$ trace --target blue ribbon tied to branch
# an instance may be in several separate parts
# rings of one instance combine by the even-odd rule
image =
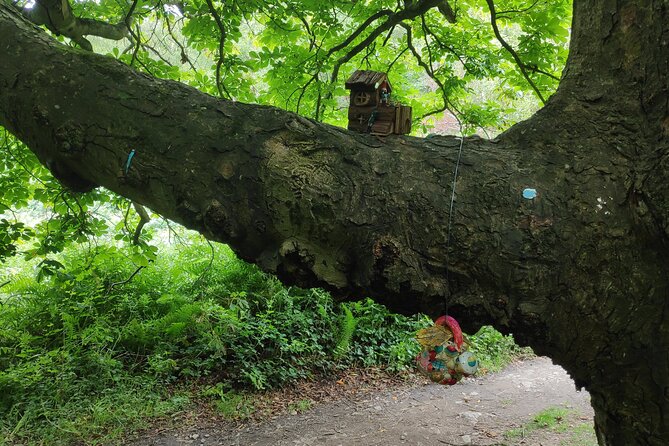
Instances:
[[[132,162],[132,160],[135,154],[135,150],[133,148],[128,155],[128,157],[125,164],[125,168],[124,171],[127,176],[127,174],[128,172]]]

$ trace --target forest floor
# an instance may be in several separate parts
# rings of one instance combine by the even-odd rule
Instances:
[[[286,391],[265,395],[254,407],[252,416],[242,421],[230,421],[206,411],[186,414],[137,434],[136,439],[125,443],[134,446],[224,445],[229,446],[327,446],[384,445],[510,446],[515,445],[540,446],[596,446],[593,428],[593,413],[588,392],[577,390],[566,372],[546,358],[533,358],[510,365],[503,371],[465,380],[453,386],[436,385],[417,378],[394,382],[380,374],[350,373],[331,383],[312,383]]]

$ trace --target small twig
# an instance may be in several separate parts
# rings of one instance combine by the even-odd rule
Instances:
[[[123,221],[124,227],[126,232],[129,234],[133,231],[130,230],[130,228],[128,225],[128,220],[130,212],[130,207],[129,203],[125,213]],[[127,203],[127,202],[128,201],[124,202]]]
[[[131,29],[132,21],[132,15],[138,3],[138,0],[133,0],[133,2],[124,19],[125,24],[129,31]]]
[[[167,65],[171,67],[172,66],[173,66],[171,62],[162,55],[158,50],[151,46],[145,43],[141,45],[146,49],[150,50],[152,52],[161,60]]]
[[[423,37],[425,44],[425,49],[427,50],[430,70],[434,75],[433,57],[429,40],[428,39],[429,31],[428,33],[425,17],[421,15],[421,25],[423,32]]]
[[[315,120],[320,122],[320,111],[322,103],[322,96],[321,83],[319,82],[317,83],[318,87],[318,93],[315,114]]]
[[[438,86],[442,94],[443,108],[424,114],[424,115],[413,120],[415,122],[419,122],[426,117],[438,113],[447,109],[458,121],[460,121],[457,116],[460,112],[450,101],[446,92],[446,89],[443,83],[435,74],[430,67],[422,58],[413,44],[412,37],[412,28],[406,24],[402,23],[400,24],[406,31],[407,46],[411,51],[415,59],[428,75]]]
[[[172,39],[180,49],[181,64],[186,63],[190,66],[193,71],[197,71],[197,69],[191,61],[186,52],[186,50],[182,43],[177,39],[173,32],[169,16],[166,16],[165,21],[168,31],[168,33]]]
[[[523,9],[513,10],[514,9],[497,12],[497,19],[498,17],[499,19],[502,14],[515,13],[521,13],[529,11],[531,9],[537,4],[539,0],[535,0],[531,5],[526,8]]]
[[[130,27],[129,31],[134,41],[133,52],[131,57],[130,66],[134,66],[134,61],[138,60],[137,55],[141,45],[141,31],[138,25],[136,28],[136,33]]]
[[[110,284],[107,291],[106,296],[110,294],[113,288],[117,286],[126,284],[130,282],[141,270],[145,268],[145,266],[139,266],[128,278],[122,281],[116,282]]]
[[[472,71],[468,63],[456,49],[452,45],[448,45],[443,42],[436,33],[431,30],[428,25],[424,22],[423,24],[425,32],[429,33],[437,44],[439,45],[439,47],[448,51],[453,55],[458,58],[458,59],[464,68],[468,72]]]
[[[368,70],[371,69],[370,57],[374,54],[375,50],[376,43],[372,42],[365,50],[365,54],[362,58],[360,64],[365,63]]]
[[[170,243],[172,243],[172,237],[174,237],[176,243],[180,244],[185,246],[187,244],[172,226],[169,220],[163,217],[162,219],[166,225],[168,229],[168,232]]]
[[[286,108],[288,107],[288,103],[297,90],[301,90],[300,94],[299,94],[296,106],[296,113],[300,114],[299,113],[302,99],[307,89],[312,82],[317,79],[318,75],[318,71],[315,71],[307,83],[301,87],[296,88],[288,97],[286,101]]]
[[[47,188],[46,184],[38,177],[34,174],[32,169],[27,166],[15,155],[10,147],[9,141],[3,147],[11,157],[26,173],[43,186]],[[8,132],[5,129],[5,139]]]
[[[11,280],[9,280],[5,282],[1,284],[0,283],[0,288],[1,288],[11,283]]]
[[[220,34],[219,47],[219,55],[216,67],[216,82],[218,91],[220,96],[223,97],[231,98],[231,96],[227,90],[221,79],[221,68],[224,61],[225,51],[225,46],[227,35],[225,28],[220,17],[213,4],[212,0],[205,0],[213,17],[219,29]]]
[[[305,27],[306,30],[309,37],[310,44],[309,48],[309,52],[313,51],[313,50],[316,46],[316,36],[313,31],[309,25],[308,21],[305,19],[303,15],[298,12],[295,8],[291,7],[291,8]]]
[[[542,74],[551,78],[557,81],[558,81],[562,80],[557,76],[538,68],[536,65],[525,65],[526,68],[531,71],[537,73]]]
[[[393,61],[389,64],[386,70],[387,73],[390,73],[391,70],[394,65],[399,59],[399,58],[410,48],[406,47],[401,51],[400,51]]]
[[[382,44],[383,47],[385,47],[388,41],[392,36],[393,33],[396,27],[396,25],[394,25],[388,32]]]
[[[447,107],[444,103],[444,105],[438,108],[425,113],[418,118],[417,121],[419,122],[428,117],[434,115],[441,113],[449,109]]]

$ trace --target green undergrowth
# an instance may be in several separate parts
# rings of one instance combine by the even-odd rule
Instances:
[[[5,266],[0,277],[10,282],[0,289],[0,444],[112,444],[127,432],[144,426],[152,419],[191,409],[195,400],[207,399],[225,417],[242,418],[253,411],[252,392],[272,389],[353,366],[380,367],[392,373],[411,369],[418,347],[413,337],[416,330],[432,323],[424,316],[406,317],[392,313],[369,299],[337,305],[328,292],[286,287],[272,277],[237,259],[226,246],[195,242],[189,245],[163,249],[154,261],[140,268],[121,249],[103,245],[92,248],[69,249],[60,255],[49,274],[41,274],[37,264]],[[511,341],[488,328],[471,338],[485,367],[492,368],[501,352],[515,351]],[[294,410],[307,410],[306,403]]]
[[[483,326],[474,336],[468,337],[476,354],[481,364],[480,368],[482,373],[499,371],[514,360],[532,357],[535,353],[528,347],[521,347],[516,344],[512,335],[504,335],[490,326]]]

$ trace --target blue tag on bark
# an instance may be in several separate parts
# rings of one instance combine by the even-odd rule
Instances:
[[[536,189],[531,188],[527,188],[523,190],[522,194],[523,198],[528,199],[532,199],[536,198],[537,194],[537,193]]]

